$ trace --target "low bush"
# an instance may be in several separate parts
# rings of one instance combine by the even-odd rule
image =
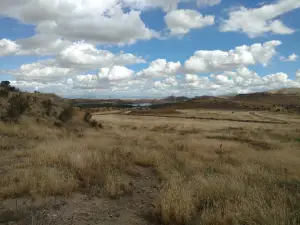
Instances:
[[[73,110],[72,106],[67,106],[69,107],[65,107],[61,112],[58,119],[63,122],[67,122],[71,120],[74,114],[74,108]]]
[[[96,120],[92,120],[91,122],[90,120],[90,125],[93,127],[98,127],[98,122]]]
[[[52,114],[52,110],[54,105],[54,101],[50,100],[52,99],[48,99],[43,101],[42,102],[42,103],[46,111],[46,115],[49,116],[53,115]]]
[[[1,88],[0,91],[0,97],[7,98],[8,98],[9,95],[9,91],[6,89]]]
[[[2,119],[7,121],[18,121],[22,115],[29,111],[33,103],[34,103],[30,97],[25,95],[21,93],[19,93],[9,98],[8,103],[6,107],[4,115]]]
[[[54,126],[55,126],[59,128],[63,127],[63,125],[62,121],[58,120],[54,122]]]
[[[91,112],[87,111],[86,111],[84,115],[84,121],[86,122],[90,122],[90,121],[92,117],[92,116]]]

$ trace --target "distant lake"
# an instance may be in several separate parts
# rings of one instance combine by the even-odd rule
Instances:
[[[154,104],[150,103],[132,103],[134,104],[130,104],[134,107],[148,107]]]
[[[85,108],[97,108],[110,107],[125,108],[142,107],[149,107],[155,104],[149,103],[105,103],[101,102],[97,103],[93,102],[94,103],[86,102],[81,102],[83,103],[79,103],[75,104],[76,107]]]

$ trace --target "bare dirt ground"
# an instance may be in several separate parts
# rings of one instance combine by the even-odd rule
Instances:
[[[93,118],[103,123],[103,129],[80,131],[76,134],[71,134],[62,128],[48,127],[32,123],[10,124],[0,124],[1,141],[0,154],[0,224],[71,224],[81,225],[94,224],[112,224],[217,225],[300,225],[300,121],[298,115],[255,111],[209,110],[194,110],[180,110],[174,115],[161,114],[157,112],[153,115],[126,115],[123,111],[100,115],[95,114]]]

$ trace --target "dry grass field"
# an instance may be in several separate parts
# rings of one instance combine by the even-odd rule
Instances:
[[[0,123],[1,144],[0,151],[0,224],[74,224],[78,225],[97,224],[123,224],[207,225],[300,225],[300,121],[297,115],[262,113],[202,110],[184,110],[177,115],[200,116],[207,119],[189,119],[185,118],[116,114],[94,115],[93,119],[101,121],[103,128],[76,128],[74,133],[65,127],[50,126],[27,119],[16,124]]]

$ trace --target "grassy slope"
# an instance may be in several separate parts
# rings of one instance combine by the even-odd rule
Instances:
[[[107,216],[102,216],[101,211],[92,211],[93,207],[103,199],[107,202],[100,207],[117,210],[120,214],[113,224],[149,224],[149,219],[155,224],[167,224],[254,225],[295,225],[300,223],[300,163],[299,123],[291,123],[286,125],[211,121],[201,121],[117,115],[102,115],[98,117],[103,122],[104,130],[88,129],[79,123],[69,124],[59,128],[46,123],[37,123],[33,116],[27,116],[18,124],[8,124],[0,123],[1,145],[0,150],[0,198],[6,202],[12,199],[28,199],[53,196],[63,196],[69,199],[77,193],[84,194],[90,200],[75,199],[81,204],[85,204],[86,217],[99,222],[108,222]],[[60,210],[55,211],[56,217],[47,216],[40,218],[38,222],[45,224],[51,218],[51,224],[65,224],[69,217],[82,208],[72,201]],[[10,215],[0,205],[0,221],[24,221],[28,218],[35,217],[42,209],[35,211],[23,211],[17,206]],[[77,216],[73,224],[88,224],[89,219]],[[139,220],[139,223],[127,222],[128,218]],[[22,211],[24,216],[16,217]],[[240,118],[238,111],[234,116]]]

